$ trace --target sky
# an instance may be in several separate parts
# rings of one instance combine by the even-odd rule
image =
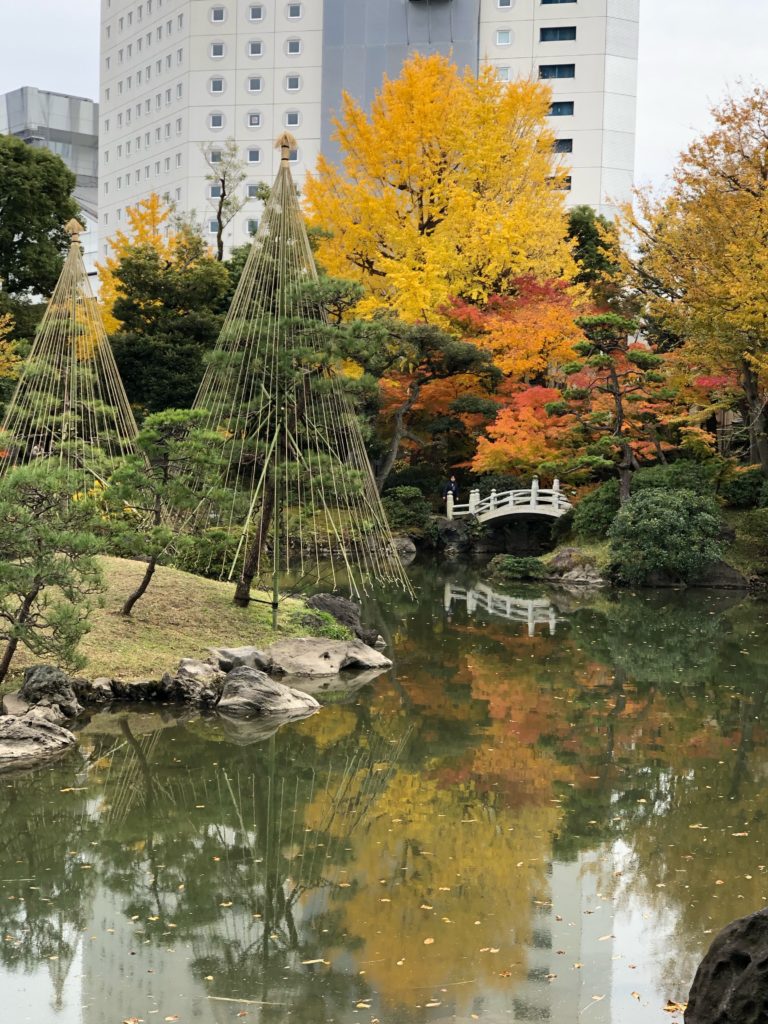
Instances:
[[[681,150],[710,125],[709,110],[727,94],[758,83],[768,84],[768,0],[640,0],[641,15],[636,166],[636,182],[662,187]],[[93,98],[98,96],[98,50],[99,0],[0,0],[0,94],[25,85]]]

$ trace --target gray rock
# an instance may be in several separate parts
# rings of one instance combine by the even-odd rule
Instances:
[[[314,595],[307,600],[307,606],[313,609],[326,612],[347,628],[366,644],[375,645],[379,637],[378,630],[365,627],[361,621],[361,607],[358,603],[343,597],[326,593]]]
[[[122,701],[129,702],[162,701],[168,699],[166,686],[163,681],[142,679],[130,680],[112,679],[112,689],[115,699]]]
[[[435,521],[437,526],[438,544],[443,551],[444,557],[449,560],[457,560],[469,553],[473,545],[473,527],[467,519],[449,520],[444,517],[437,517]]]
[[[256,647],[245,646],[237,648],[210,648],[211,655],[215,664],[225,673],[234,668],[242,666],[267,671],[270,663],[269,656]]]
[[[749,589],[749,582],[743,574],[722,560],[718,560],[710,565],[688,584],[694,587],[707,587],[727,589]]]
[[[55,725],[62,726],[66,720],[65,716],[58,706],[51,706],[37,705],[29,708],[24,717],[29,721],[41,721],[50,723]]]
[[[574,547],[567,547],[557,550],[547,564],[548,570],[555,574],[561,575],[586,566],[594,567],[592,559],[581,550]]]
[[[72,680],[73,687],[79,701],[85,705],[98,705],[108,703],[114,699],[112,680],[105,677],[98,677],[94,680],[78,677]]]
[[[175,674],[166,673],[163,677],[162,684],[166,699],[204,707],[213,707],[218,701],[222,694],[224,674],[220,668],[213,664],[195,659],[182,659]]]
[[[582,586],[602,586],[606,584],[606,580],[601,575],[595,567],[586,565],[582,567],[572,569],[562,574],[559,578],[560,581],[566,584]]]
[[[2,699],[2,715],[13,715],[19,717],[27,713],[31,705],[22,699],[17,692],[4,695]]]
[[[686,1024],[763,1024],[768,1018],[768,910],[764,909],[730,923],[716,936],[698,969],[691,988],[684,1018]]]
[[[75,717],[84,711],[77,699],[70,677],[61,669],[50,665],[40,665],[29,668],[25,671],[23,683],[19,691],[19,697],[31,705],[57,706],[66,717]]]
[[[28,768],[60,755],[75,745],[75,737],[70,731],[44,717],[55,712],[50,708],[40,708],[36,714],[28,714],[21,717],[15,716],[5,716],[0,719],[0,772],[18,768]]]
[[[244,717],[259,715],[305,716],[321,707],[314,697],[271,679],[262,671],[246,667],[239,667],[232,670],[225,678],[223,692],[217,707],[218,712],[229,716]]]
[[[319,638],[298,638],[283,640],[271,646],[267,651],[270,661],[268,670],[271,674],[306,677],[336,676],[339,672],[373,669],[383,669],[391,667],[392,663],[386,656],[358,640],[336,641]]]
[[[415,558],[417,553],[417,549],[415,544],[411,538],[406,536],[396,536],[392,538],[393,546],[402,564],[407,565],[411,563]]]

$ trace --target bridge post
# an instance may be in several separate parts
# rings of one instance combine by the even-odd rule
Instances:
[[[446,515],[449,521],[453,519],[454,497],[453,493],[449,491],[446,496]]]
[[[446,582],[444,586],[444,608],[447,613],[451,612],[452,598],[452,590],[450,582]]]
[[[553,487],[552,487],[555,504],[559,504],[560,490],[560,482],[558,478],[555,478],[553,482]]]
[[[479,489],[473,489],[470,491],[469,502],[469,511],[472,515],[476,510],[480,502],[480,493]]]
[[[536,508],[538,504],[539,480],[537,476],[534,476],[532,481],[531,490],[531,507]]]
[[[496,490],[497,489],[493,488],[490,493],[489,504],[490,510],[495,510],[497,502]]]

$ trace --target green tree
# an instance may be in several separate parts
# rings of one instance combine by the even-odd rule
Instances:
[[[128,596],[121,609],[122,616],[129,616],[134,606],[147,590],[160,560],[179,535],[180,526],[199,504],[203,495],[210,501],[210,489],[220,460],[221,436],[200,427],[207,414],[204,410],[169,409],[146,417],[136,441],[137,454],[126,459],[110,478],[109,498],[121,514],[115,526],[118,543],[128,542],[133,555],[141,555],[147,559],[146,571],[136,590]]]
[[[84,664],[76,649],[80,640],[89,630],[88,616],[92,606],[91,598],[102,589],[101,573],[94,559],[97,549],[97,540],[93,531],[96,520],[94,502],[89,496],[76,494],[77,479],[66,470],[52,469],[50,463],[42,461],[36,464],[12,470],[0,482],[0,640],[4,645],[0,659],[0,682],[5,678],[19,645],[25,647],[36,656],[52,656],[60,662],[77,667]]]
[[[207,253],[205,244],[199,234],[184,225],[171,255],[166,259],[151,246],[141,245],[128,251],[114,271],[120,288],[112,311],[122,326],[112,339],[116,360],[130,401],[150,412],[191,404],[203,373],[203,354],[214,345],[221,324],[224,300],[229,284],[226,268]]]
[[[3,290],[14,296],[23,296],[28,293],[51,294],[71,241],[63,227],[70,219],[79,215],[79,208],[71,194],[75,185],[75,176],[58,157],[47,150],[31,147],[15,137],[0,135],[0,278]]]
[[[222,144],[210,142],[202,146],[202,152],[208,168],[206,179],[211,185],[211,202],[214,208],[214,216],[217,225],[216,238],[216,258],[222,262],[224,258],[224,243],[223,234],[226,227],[247,203],[249,198],[240,188],[247,176],[246,167],[235,139],[229,138]]]
[[[596,303],[602,307],[615,306],[619,294],[620,252],[614,224],[589,205],[579,205],[572,208],[569,213],[567,238],[574,243],[573,255],[578,267],[575,281],[586,286]]]
[[[718,538],[721,524],[719,511],[713,499],[699,495],[689,490],[664,490],[653,488],[636,493],[622,506],[608,532],[610,539],[615,572],[621,581],[630,584],[644,584],[657,573],[685,582],[721,556],[722,548]]]
[[[560,469],[567,473],[599,472],[614,468],[619,478],[619,493],[621,504],[629,499],[632,475],[643,458],[657,458],[663,455],[659,432],[659,414],[671,393],[662,387],[665,380],[662,357],[632,340],[638,324],[613,312],[579,318],[578,322],[587,338],[574,347],[581,359],[563,367],[568,380],[560,401],[549,403],[546,408],[550,415],[566,417],[572,428],[566,444],[571,448]]]

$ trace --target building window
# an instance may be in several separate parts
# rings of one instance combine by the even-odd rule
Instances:
[[[172,66],[172,58],[171,54],[167,54],[165,60],[166,70],[170,70]]]
[[[180,168],[182,164],[182,154],[180,153],[176,153],[175,158],[175,163],[177,168]]]
[[[212,59],[222,59],[225,55],[225,46],[224,42],[219,41],[210,43],[209,54]]]
[[[183,13],[179,13],[177,19],[177,27],[180,31],[183,27],[184,21],[184,17]]]
[[[502,67],[497,67],[497,75],[500,81],[504,82],[508,82],[510,79],[510,69],[507,65]]]
[[[561,64],[539,65],[539,79],[570,79],[575,78],[575,64]]]
[[[563,178],[562,189],[565,191],[572,191],[572,178],[570,175]]]
[[[285,87],[287,91],[298,91],[301,87],[301,77],[298,75],[288,75],[285,79]]]
[[[565,3],[574,3],[578,0],[541,0],[542,5],[558,4]]]
[[[209,91],[213,94],[219,94],[223,93],[224,89],[224,78],[211,78],[209,81]]]
[[[574,41],[577,37],[576,33],[577,31],[575,26],[558,26],[554,27],[544,27],[540,28],[540,42],[567,41]]]
[[[105,90],[105,100],[109,102],[110,96],[110,89],[108,86]]]
[[[253,164],[261,162],[261,150],[258,148],[251,148],[247,150],[247,162]]]
[[[259,223],[258,219],[252,218],[248,219],[246,224],[248,235],[254,235],[258,231]]]
[[[164,125],[164,138],[168,140],[171,136],[171,126],[169,122]]]
[[[248,184],[246,188],[246,194],[247,198],[258,198],[259,192],[259,186],[256,184]]]
[[[497,6],[500,8],[511,8],[513,5],[513,0],[497,0]]]
[[[106,196],[109,192],[109,183],[110,182],[106,181],[103,184],[103,192]]]
[[[160,162],[156,161],[154,165],[154,174],[159,177],[160,171]]]
[[[574,114],[575,105],[573,101],[557,101],[550,104],[549,116],[570,116]]]
[[[301,116],[299,111],[292,110],[290,111],[286,111],[284,115],[284,126],[290,128],[299,127],[301,122]]]
[[[116,180],[116,186],[117,190],[121,190],[122,186],[122,176],[118,176]]]
[[[259,76],[248,77],[247,87],[249,92],[253,93],[257,93],[261,91],[263,86],[263,79]]]
[[[161,138],[161,129],[159,126],[155,128],[155,140],[156,142],[160,142]]]
[[[285,44],[286,54],[291,56],[296,55],[300,55],[302,51],[302,40],[295,38],[293,39],[288,39]]]
[[[165,90],[165,101],[166,105],[170,105],[171,104],[172,96],[171,90],[170,88]]]
[[[506,46],[512,44],[512,32],[508,29],[500,29],[496,31],[496,45],[501,46]]]
[[[180,65],[183,63],[183,48],[179,48],[176,52],[176,56],[177,64]]]
[[[111,57],[107,56],[105,62],[107,71],[108,70],[109,70],[111,66]]]
[[[249,20],[254,21],[261,21],[264,17],[264,7],[260,4],[252,4],[249,8]]]
[[[251,40],[248,44],[248,48],[247,52],[249,57],[261,57],[263,53],[263,43],[259,40]]]
[[[182,98],[183,92],[183,83],[179,82],[176,87],[176,96],[178,99]]]
[[[303,12],[301,3],[288,3],[286,12],[289,19],[296,19],[301,18]]]
[[[222,129],[224,126],[224,115],[220,112],[214,112],[208,115],[208,125],[210,129]]]
[[[247,115],[247,126],[250,128],[259,128],[261,125],[261,116],[260,112],[251,111]]]
[[[226,15],[225,7],[212,7],[210,11],[210,20],[214,23],[219,23],[224,22]]]
[[[217,220],[214,219],[209,221],[208,226],[208,232],[215,235],[218,233],[219,225]]]
[[[289,152],[289,162],[294,163],[298,162],[300,154],[298,149],[290,149]]]
[[[221,198],[222,192],[222,186],[219,184],[209,184],[208,194],[209,198],[216,199]]]
[[[209,151],[208,156],[208,162],[211,164],[216,164],[221,162],[222,158],[222,150],[213,150]]]
[[[555,140],[553,148],[554,152],[560,154],[573,152],[573,138],[562,138]]]

